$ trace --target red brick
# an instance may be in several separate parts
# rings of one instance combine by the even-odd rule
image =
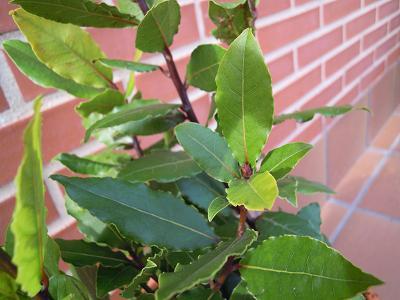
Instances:
[[[392,14],[398,10],[399,8],[399,1],[397,0],[393,0],[389,2],[382,5],[378,8],[378,16],[379,20],[384,18]]]
[[[318,85],[321,81],[321,68],[320,66],[312,70],[278,93],[276,94],[275,99],[275,109],[276,113],[279,113],[289,106],[293,104],[297,100],[306,94],[312,89]]]
[[[396,48],[392,53],[390,53],[387,59],[387,65],[388,67],[397,62],[400,58],[400,48]]]
[[[358,41],[352,45],[335,56],[326,62],[325,70],[327,78],[329,76],[330,76],[339,70],[340,70],[351,61],[357,57],[359,55],[360,51],[360,42]]]
[[[76,223],[73,223],[54,235],[55,238],[65,239],[67,240],[82,239],[83,237],[82,233],[78,230]]]
[[[387,26],[388,25],[384,24],[383,25],[376,29],[371,32],[363,37],[363,48],[364,50],[369,48],[370,47],[375,44],[385,36],[387,32]]]
[[[360,60],[347,71],[345,75],[345,80],[346,84],[348,84],[359,77],[366,69],[372,65],[373,61],[373,54],[371,53],[365,57]]]
[[[395,30],[396,29],[400,26],[400,15],[397,16],[391,20],[389,24],[389,28],[390,32]]]
[[[312,62],[341,44],[343,40],[342,28],[338,28],[312,41],[298,49],[298,58],[300,66],[304,66]]]
[[[9,107],[8,103],[1,88],[0,89],[0,112],[7,110]]]
[[[81,120],[73,108],[78,104],[78,100],[74,100],[44,111],[43,116],[42,139],[43,145],[44,161],[48,162],[56,155],[61,152],[65,152],[70,151],[80,145],[84,135],[84,130],[81,124]],[[22,157],[23,149],[22,139],[23,131],[27,124],[30,118],[26,118],[0,129],[0,145],[3,145],[0,155],[0,160],[2,163],[2,172],[0,172],[0,185],[9,182],[14,178],[18,166]]]
[[[296,128],[296,122],[293,120],[289,120],[274,126],[268,138],[268,140],[265,148],[263,152],[266,153],[272,149],[276,147],[292,133]]]
[[[367,88],[382,74],[383,74],[385,67],[385,63],[383,62],[377,66],[371,71],[362,78],[361,83],[361,89],[363,90]]]
[[[380,59],[382,57],[394,47],[395,47],[397,41],[397,37],[395,35],[389,39],[382,44],[376,49],[375,53],[375,57],[376,59]]]
[[[324,24],[328,24],[333,22],[343,17],[360,8],[361,2],[360,0],[336,0],[326,4],[323,6],[324,20]]]
[[[8,32],[17,29],[17,27],[13,21],[13,19],[9,15],[9,11],[14,9],[18,7],[18,6],[11,4],[8,3],[8,1],[4,0],[0,2],[0,33]]]
[[[294,139],[293,137],[292,142],[307,142],[309,143],[315,138],[322,132],[322,126],[321,117],[314,117],[316,118],[311,121],[312,122],[307,124],[307,125],[300,134],[298,134]]]
[[[198,99],[192,103],[193,108],[196,115],[198,119],[201,124],[205,124],[207,122],[208,114],[209,116],[210,105],[211,103],[208,94],[205,95],[199,99]]]
[[[181,6],[181,19],[178,32],[175,36],[173,42],[172,49],[180,47],[186,44],[192,43],[196,41],[200,38],[197,26],[195,11],[194,4],[186,5]]]
[[[209,1],[202,1],[201,4],[201,8],[203,20],[205,28],[205,32],[207,36],[211,36],[211,30],[215,28],[215,26],[210,19],[208,15]]]
[[[365,5],[368,5],[376,2],[380,0],[363,0],[365,1]]]
[[[295,5],[297,6],[305,4],[314,1],[312,0],[295,0]]]
[[[290,0],[278,0],[280,1],[272,0],[263,0],[265,1],[260,1],[260,3],[257,9],[258,16],[262,17],[266,16],[271,15],[284,10],[290,8],[291,5]]]
[[[304,13],[259,29],[258,34],[259,41],[264,52],[267,52],[275,50],[308,34],[318,29],[320,25],[319,22],[319,9],[314,9]]]
[[[346,24],[346,38],[349,39],[370,27],[371,26],[375,23],[375,17],[376,13],[374,9],[371,11],[358,17],[351,21]]]
[[[342,89],[342,80],[343,79],[339,78],[315,96],[309,100],[306,104],[302,106],[302,109],[310,109],[327,105],[337,94],[339,94]]]
[[[268,67],[271,74],[273,84],[274,83],[276,83],[283,79],[294,72],[293,54],[294,53],[290,52],[268,63]]]
[[[337,101],[336,105],[344,105],[353,103],[353,102],[357,97],[359,93],[359,91],[358,86],[355,86],[344,95]]]

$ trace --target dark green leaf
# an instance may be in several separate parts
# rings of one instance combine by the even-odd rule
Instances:
[[[104,58],[97,60],[101,63],[106,66],[111,68],[124,69],[134,72],[148,72],[156,70],[160,68],[159,66],[155,65],[148,64],[131,61],[118,60],[114,59],[107,59]]]
[[[301,123],[309,121],[313,119],[316,114],[320,114],[326,117],[333,117],[348,113],[353,110],[358,109],[369,111],[366,107],[355,107],[351,105],[343,105],[341,106],[322,107],[308,110],[301,111],[297,111],[292,113],[287,114],[283,114],[274,118],[274,125],[279,124],[287,120],[293,119]]]
[[[213,1],[209,1],[209,16],[211,20],[217,27],[211,32],[215,37],[229,44],[241,34],[241,32],[247,28],[252,27],[252,15],[246,0],[237,0],[230,2],[220,3],[222,2],[211,0]]]
[[[57,239],[56,241],[60,248],[62,259],[66,262],[78,267],[85,266],[94,265],[98,263],[104,266],[108,266],[113,267],[118,266],[124,264],[129,264],[129,262],[125,256],[120,252],[114,252],[109,248],[100,246],[94,243],[87,242],[83,240],[67,240]]]
[[[279,197],[286,200],[292,205],[296,208],[298,204],[297,201],[297,192],[298,182],[292,177],[287,177],[282,179],[277,182],[279,191]]]
[[[176,127],[175,131],[177,139],[184,149],[193,159],[207,174],[216,179],[223,182],[228,182],[235,178],[240,178],[240,173],[238,164],[233,157],[231,152],[225,140],[217,133],[198,124],[188,122],[190,123],[184,123]]]
[[[19,298],[17,294],[18,287],[14,279],[6,273],[1,271],[0,272],[0,299],[5,300],[19,300]]]
[[[41,289],[41,281],[44,264],[44,257],[47,240],[46,213],[44,197],[45,193],[43,179],[41,145],[41,124],[42,120],[40,112],[41,104],[41,98],[36,98],[34,105],[34,115],[24,132],[24,154],[16,176],[16,202],[11,225],[11,229],[14,236],[14,255],[12,260],[18,269],[17,282],[28,295],[32,297],[36,295]]]
[[[269,171],[273,175],[276,180],[282,178],[292,171],[301,159],[312,149],[312,145],[304,143],[297,142],[287,144],[275,149],[271,150],[264,159],[260,167],[260,171]]]
[[[269,134],[272,124],[274,107],[270,76],[264,62],[264,58],[260,48],[255,39],[250,29],[247,29],[233,42],[224,56],[220,64],[216,79],[217,88],[216,101],[218,112],[219,124],[221,125],[223,133],[234,155],[240,164],[247,163],[254,166]]]
[[[298,216],[308,221],[310,225],[316,232],[320,232],[320,227],[322,223],[321,220],[321,212],[320,205],[317,203],[310,203],[310,204],[302,208],[298,211],[297,216]]]
[[[70,265],[71,271],[76,278],[77,278],[87,287],[91,300],[109,300],[109,296],[107,295],[103,297],[97,297],[96,292],[97,269],[97,266],[93,266],[77,267],[71,266]]]
[[[58,245],[52,238],[48,237],[47,240],[46,249],[44,259],[44,266],[47,274],[49,278],[52,276],[57,275],[61,272],[59,270],[60,250]]]
[[[217,197],[211,202],[209,207],[208,208],[208,221],[211,222],[218,213],[225,208],[229,206],[229,202],[227,201],[225,197]]]
[[[253,251],[249,251],[241,262],[241,274],[247,284],[248,290],[259,300],[284,299],[323,299],[342,300],[353,296],[359,292],[365,291],[369,286],[383,284],[380,280],[369,274],[363,272],[348,261],[339,253],[322,242],[308,237],[292,236],[284,236],[276,238],[271,238],[265,241]]]
[[[90,300],[89,295],[87,290],[85,286],[77,279],[67,275],[59,274],[50,278],[49,285],[49,290],[50,294],[54,300],[63,300],[67,299],[80,300]]]
[[[139,107],[133,107],[109,114],[95,123],[87,129],[85,137],[85,141],[87,141],[94,130],[101,128],[106,128],[115,126],[123,124],[129,122],[134,121],[138,121],[153,118],[159,117],[165,115],[178,108],[180,105],[166,104],[156,104],[152,105],[147,105]]]
[[[118,177],[134,182],[143,182],[153,180],[160,182],[173,182],[181,178],[188,177],[198,174],[202,171],[193,160],[184,152],[156,151],[151,153],[129,163],[124,167],[118,175]]]
[[[252,230],[247,230],[242,237],[219,244],[217,248],[201,256],[194,262],[188,265],[178,265],[174,273],[162,273],[159,277],[159,288],[156,293],[156,300],[169,299],[176,294],[190,289],[198,284],[205,282],[213,278],[222,267],[230,256],[238,255],[242,255],[247,249],[257,238],[257,233]]]
[[[106,3],[97,4],[89,0],[34,0],[13,0],[12,3],[20,5],[22,8],[31,13],[47,19],[62,23],[69,23],[86,27],[113,27],[118,28],[138,25],[139,21],[133,16],[119,12],[116,7],[107,5]]]
[[[186,70],[186,78],[187,82],[191,85],[199,88],[205,91],[211,92],[216,90],[215,78],[218,70],[219,64],[223,56],[227,51],[219,45],[211,44],[205,44],[199,46],[192,52],[190,60]]]
[[[140,24],[137,31],[136,40],[136,47],[145,52],[162,52],[166,46],[170,46],[172,43],[174,35],[177,33],[180,21],[180,8],[178,3],[174,0],[167,0],[158,3],[149,10]]]
[[[232,293],[230,300],[256,300],[253,295],[251,295],[247,289],[247,285],[246,282],[242,280],[235,288]]]
[[[221,300],[223,299],[220,294],[220,293],[208,288],[202,287],[204,286],[200,286],[193,289],[183,293],[176,298],[178,300]]]
[[[98,113],[105,114],[111,111],[114,107],[123,105],[125,102],[124,96],[120,92],[115,90],[107,89],[102,93],[85,102],[81,102],[75,109],[84,117],[86,117],[92,113],[96,112]]]
[[[112,291],[118,288],[120,288],[126,285],[138,274],[138,270],[131,265],[123,265],[118,267],[107,267],[99,266],[97,273],[97,296],[102,297],[106,296],[108,292]]]
[[[317,182],[314,182],[306,179],[302,177],[294,176],[290,176],[293,178],[297,181],[297,190],[299,193],[306,194],[311,194],[320,192],[323,193],[332,194],[336,193],[333,190],[326,186]]]
[[[82,98],[91,98],[100,93],[103,90],[79,84],[72,80],[60,76],[49,68],[37,58],[29,44],[18,40],[8,40],[3,43],[4,49],[20,71],[35,83],[44,87],[50,87],[63,90],[75,96]]]
[[[210,245],[216,242],[216,238],[201,215],[194,209],[185,205],[181,200],[168,193],[154,191],[142,184],[134,184],[121,179],[103,178],[70,178],[59,175],[54,175],[51,177],[64,185],[69,196],[80,206],[89,210],[91,214],[107,224],[114,223],[123,235],[134,240],[148,244],[156,244],[175,249],[193,249]]]

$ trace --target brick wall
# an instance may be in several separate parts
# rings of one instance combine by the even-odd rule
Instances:
[[[277,113],[288,112],[298,109],[317,106],[349,103],[369,106],[374,113],[356,112],[335,120],[319,118],[303,125],[287,122],[275,128],[270,138],[269,148],[288,141],[306,141],[315,145],[315,149],[299,166],[296,172],[334,187],[363,151],[400,101],[400,0],[260,0],[257,34],[272,76]],[[74,237],[79,235],[63,207],[63,192],[57,184],[46,178],[50,174],[60,171],[65,172],[59,164],[50,160],[58,153],[67,150],[84,156],[102,148],[97,142],[81,145],[84,131],[73,108],[80,101],[65,93],[39,87],[20,74],[1,49],[0,58],[0,234],[9,221],[13,206],[15,191],[12,181],[22,155],[22,133],[31,114],[32,100],[38,94],[45,94],[43,113],[43,142],[45,165],[46,198],[49,213],[48,220],[50,233],[63,237]],[[181,0],[182,19],[179,32],[174,39],[173,54],[182,76],[191,51],[200,43],[215,42],[209,32],[214,27],[207,18],[207,1],[197,0]],[[134,52],[135,31],[131,29],[88,29],[110,58],[130,59]],[[137,75],[137,85],[145,97],[159,98],[165,101],[177,101],[177,95],[171,82],[159,72]],[[3,0],[0,4],[0,42],[12,38],[23,39],[7,13],[14,7]],[[189,88],[189,96],[201,121],[208,115],[209,96],[201,91]],[[150,63],[163,64],[162,56],[145,54],[144,61]],[[120,72],[115,76],[120,84],[126,84],[126,73]],[[153,140],[143,140],[148,145]],[[319,196],[318,201],[325,201]]]

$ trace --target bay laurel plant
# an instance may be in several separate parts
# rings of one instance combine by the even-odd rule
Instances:
[[[7,40],[3,45],[5,51],[22,73],[39,85],[58,89],[85,100],[76,107],[86,129],[85,143],[92,137],[105,144],[104,151],[85,157],[64,153],[56,157],[64,166],[78,175],[71,177],[56,174],[50,177],[65,188],[67,213],[74,218],[84,238],[80,240],[51,239],[47,231],[41,151],[41,96],[34,103],[34,115],[24,134],[25,151],[15,182],[17,190],[15,211],[3,246],[0,250],[0,293],[2,299],[108,299],[111,292],[127,299],[191,299],[262,299],[363,299],[363,294],[370,286],[382,284],[380,280],[356,267],[332,247],[320,229],[320,207],[316,202],[303,207],[295,214],[272,210],[275,202],[287,202],[297,207],[297,194],[334,193],[329,187],[290,174],[300,160],[312,150],[312,145],[298,142],[284,145],[262,155],[271,130],[287,120],[310,121],[316,114],[331,117],[353,111],[353,106],[324,107],[275,116],[270,74],[255,36],[256,0],[239,0],[221,3],[209,1],[209,16],[214,25],[215,44],[200,45],[192,52],[184,80],[178,73],[170,48],[180,23],[180,6],[176,0],[155,1],[151,0],[119,0],[116,7],[88,0],[13,0],[20,7],[10,13],[27,41]],[[136,54],[131,61],[108,58],[83,27],[136,28]],[[135,73],[160,71],[173,82],[181,104],[165,103],[164,99],[144,99],[135,87]],[[187,90],[190,85],[211,94],[212,103],[207,124],[200,124],[189,100]],[[139,62],[141,52],[160,54],[165,60],[166,67]],[[146,150],[141,147],[138,137],[163,133],[162,138]],[[113,69],[130,75],[123,91],[113,82]],[[68,264],[68,268],[59,268],[61,260]]]

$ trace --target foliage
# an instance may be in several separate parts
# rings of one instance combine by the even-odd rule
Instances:
[[[180,6],[176,0],[118,0],[116,6],[89,0],[13,0],[20,7],[10,13],[28,42],[10,40],[4,42],[4,50],[22,73],[41,86],[55,88],[84,99],[76,108],[86,129],[85,142],[94,137],[107,145],[102,152],[84,157],[64,152],[57,156],[58,161],[78,176],[71,177],[55,174],[50,177],[66,189],[66,211],[74,218],[83,240],[54,240],[47,236],[41,152],[40,99],[34,103],[35,113],[24,134],[25,154],[16,178],[17,200],[12,223],[4,247],[0,249],[0,299],[109,299],[109,293],[119,288],[120,296],[127,299],[194,299],[345,299],[360,296],[368,287],[382,283],[379,279],[358,269],[332,248],[322,231],[319,204],[310,204],[294,214],[273,210],[274,204],[282,200],[298,207],[297,194],[334,193],[328,186],[290,174],[296,166],[313,148],[305,143],[288,143],[263,154],[271,130],[286,120],[309,121],[317,115],[333,117],[358,109],[351,106],[324,107],[274,116],[274,102],[269,72],[254,33],[257,4],[256,0],[209,1],[209,17],[216,26],[212,34],[223,43],[200,45],[193,50],[183,81],[178,73],[170,48],[180,25]],[[83,27],[136,27],[136,48],[148,53],[161,53],[166,61],[167,69],[140,61],[140,50],[131,61],[107,57]],[[172,79],[182,104],[163,103],[163,99],[143,99],[139,90],[134,95],[135,73],[158,71]],[[211,93],[212,105],[207,122],[214,130],[199,123],[186,93],[189,85]],[[113,82],[113,68],[131,72],[126,89],[120,88]],[[153,134],[158,141],[146,149],[141,148],[141,137]],[[60,260],[69,265],[70,272],[66,273],[58,267]],[[258,211],[257,215],[247,210]]]

